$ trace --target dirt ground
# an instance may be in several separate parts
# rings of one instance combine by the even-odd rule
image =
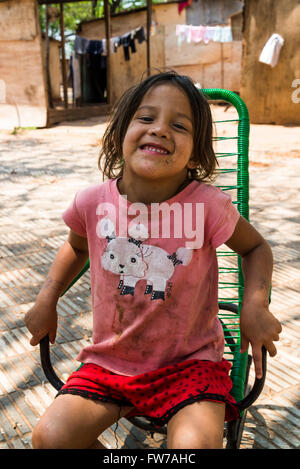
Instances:
[[[256,166],[269,164],[273,158],[300,158],[300,126],[293,126],[251,124],[250,133],[250,165]],[[63,122],[50,128],[28,130],[26,129],[16,129],[15,132],[7,130],[0,130],[0,140],[15,139],[22,139],[47,140],[57,142],[62,139],[65,143],[74,143],[78,142],[95,146],[100,145],[103,134],[108,120],[108,116],[102,116],[79,121],[69,122]],[[231,106],[229,108],[219,105],[212,105],[211,107],[213,116],[215,120],[228,119],[234,119],[236,116],[236,110]],[[227,134],[227,130],[223,129],[218,135],[223,135]],[[229,133],[236,124],[228,125]],[[257,158],[257,155],[264,155],[263,159]]]
[[[38,352],[29,345],[29,334],[23,322],[24,314],[33,303],[58,248],[66,237],[66,230],[61,215],[73,198],[75,191],[101,180],[97,165],[98,153],[107,123],[107,116],[74,122],[65,122],[48,129],[0,131],[0,403],[0,448],[31,448],[31,431],[55,394],[41,372]],[[241,448],[286,449],[299,448],[300,417],[299,384],[300,348],[299,334],[300,268],[300,126],[257,125],[252,124],[250,130],[249,167],[250,179],[250,220],[271,245],[274,257],[274,269],[271,310],[281,322],[283,329],[276,358],[268,360],[268,371],[264,390],[258,401],[248,411]],[[54,356],[65,357],[56,361],[63,374],[74,364],[76,353],[91,332],[90,290],[88,282],[83,280],[81,285],[61,303],[59,339],[53,348]],[[232,107],[212,105],[214,121],[231,121],[217,124],[217,135],[223,138],[237,134],[236,110]],[[128,427],[128,422],[122,422],[117,433],[122,448],[161,446],[162,442],[140,435],[135,439],[136,431]],[[115,448],[115,436],[110,428],[103,436],[103,443],[109,448]],[[230,151],[234,140],[219,141],[216,150]],[[249,376],[253,381],[253,370]]]

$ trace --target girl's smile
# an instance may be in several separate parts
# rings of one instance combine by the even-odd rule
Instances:
[[[144,191],[149,184],[159,185],[165,189],[169,188],[170,196],[185,181],[188,168],[193,166],[191,159],[193,148],[193,121],[192,112],[189,100],[185,94],[179,87],[169,84],[162,84],[150,89],[145,95],[129,125],[123,143],[123,155],[125,163],[122,181],[122,192],[128,194],[128,188],[134,184],[137,188],[140,183]]]
[[[163,147],[162,146],[151,143],[140,146],[140,149],[145,152],[148,153],[168,154],[169,152],[168,150]]]

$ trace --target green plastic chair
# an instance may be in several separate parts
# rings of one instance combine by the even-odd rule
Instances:
[[[231,378],[233,385],[231,393],[238,403],[239,419],[226,424],[224,430],[227,449],[239,449],[247,410],[260,395],[264,385],[266,373],[266,349],[262,349],[263,361],[263,376],[260,380],[256,378],[252,388],[248,393],[248,380],[252,357],[247,353],[240,354],[240,338],[239,321],[244,285],[240,257],[235,253],[229,250],[224,250],[217,250],[219,268],[219,318],[223,327],[225,339],[225,346],[224,357],[232,363]],[[218,170],[220,174],[216,182],[218,187],[225,191],[230,191],[233,201],[241,215],[249,221],[249,182],[248,165],[249,131],[250,127],[248,110],[243,100],[234,92],[222,89],[202,89],[198,91],[203,93],[211,103],[220,100],[233,106],[237,113],[237,118],[213,122],[216,127],[221,123],[237,123],[237,134],[229,137],[215,136],[213,141],[222,143],[222,151],[216,151],[219,163]],[[64,384],[56,374],[51,363],[49,347],[49,341],[48,336],[40,341],[40,349],[41,361],[44,372],[50,383],[58,390]],[[166,434],[166,426],[158,427],[149,419],[142,417],[131,417],[130,421],[139,427],[150,432]],[[66,291],[90,268],[88,260],[81,272],[72,282]],[[234,150],[230,149],[226,151],[227,143],[235,145]],[[226,180],[222,182],[222,176]]]

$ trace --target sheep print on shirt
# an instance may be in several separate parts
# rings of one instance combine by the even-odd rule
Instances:
[[[93,343],[82,350],[77,358],[80,362],[96,364],[116,373],[133,376],[191,359],[219,361],[223,358],[224,340],[222,327],[218,318],[218,271],[216,248],[227,241],[233,233],[240,215],[232,203],[230,196],[213,186],[193,181],[175,196],[160,204],[133,204],[119,194],[116,178],[79,191],[70,206],[63,215],[64,222],[76,233],[88,239],[90,263],[93,318]]]

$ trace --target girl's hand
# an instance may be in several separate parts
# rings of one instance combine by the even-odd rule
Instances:
[[[34,346],[38,344],[42,338],[48,334],[50,342],[54,343],[56,335],[57,325],[57,313],[56,309],[57,303],[60,297],[75,276],[80,272],[88,258],[88,244],[87,239],[80,236],[70,230],[68,240],[62,246],[58,252],[50,269],[50,271],[33,307],[29,310],[25,316],[25,323],[32,336],[30,344]]]
[[[37,301],[33,307],[26,313],[25,318],[25,324],[32,336],[30,343],[33,346],[38,345],[41,339],[48,334],[50,342],[54,344],[55,340],[57,327],[57,313],[55,305],[51,305],[47,302]]]
[[[264,346],[271,357],[275,356],[277,352],[276,348],[273,342],[279,340],[279,335],[282,330],[280,323],[269,310],[269,308],[261,305],[256,305],[254,303],[242,307],[240,320],[241,340],[241,353],[246,352],[250,343],[251,345],[256,377],[258,378],[262,378],[262,346]]]

